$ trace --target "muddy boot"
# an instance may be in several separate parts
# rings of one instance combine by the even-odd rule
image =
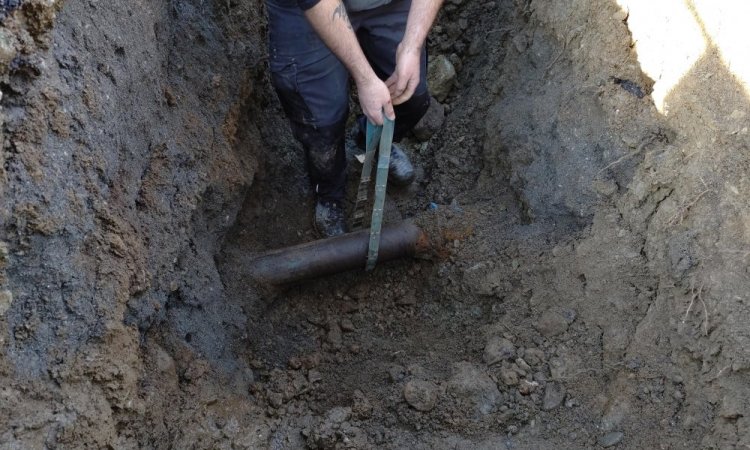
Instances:
[[[415,178],[415,170],[407,154],[398,146],[394,144],[392,145],[389,168],[389,177],[396,186],[405,186],[411,184]]]
[[[314,226],[316,231],[320,237],[325,238],[331,237],[347,233],[345,212],[342,204],[338,201],[324,200],[318,200],[315,209]]]

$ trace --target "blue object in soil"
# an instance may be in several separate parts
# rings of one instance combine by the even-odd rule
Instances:
[[[439,208],[438,204],[434,203],[435,202],[430,202],[428,208],[433,211],[438,210]]]

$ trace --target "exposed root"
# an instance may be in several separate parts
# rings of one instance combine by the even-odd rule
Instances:
[[[704,318],[702,321],[704,336],[708,336],[709,322],[709,316],[706,303],[704,299],[703,300],[704,285],[702,284],[696,289],[692,284],[690,289],[691,293],[691,300],[689,304],[684,317],[683,316],[682,325],[686,324],[687,320],[696,300],[697,300],[702,304],[703,308]]]
[[[637,148],[637,149],[619,158],[606,166],[599,171],[595,177],[596,179],[603,173],[615,166],[639,154],[650,144],[657,140],[661,136],[657,133],[653,133],[644,139]]]
[[[667,221],[666,226],[667,228],[676,226],[680,224],[685,218],[690,209],[703,197],[710,192],[712,192],[712,189],[708,188],[698,194],[694,199],[684,206],[678,209],[678,211]]]

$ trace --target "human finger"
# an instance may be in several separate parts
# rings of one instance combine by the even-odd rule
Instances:
[[[408,80],[405,89],[396,97],[392,99],[393,104],[396,105],[402,104],[410,99],[414,93],[416,89],[417,83],[412,80]]]
[[[395,117],[395,112],[393,107],[393,103],[389,100],[384,106],[384,108],[385,116],[389,118],[391,120],[395,120],[396,116]]]
[[[366,112],[365,113],[369,121],[373,124],[377,126],[382,126],[383,124],[383,114],[381,109],[377,109],[370,110]]]
[[[409,84],[410,80],[408,77],[399,77],[395,85],[391,90],[391,96],[397,98],[403,95],[404,92],[407,88]]]

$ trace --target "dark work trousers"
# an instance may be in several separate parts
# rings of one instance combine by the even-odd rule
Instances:
[[[317,196],[322,200],[341,200],[345,197],[346,177],[346,161],[344,144],[345,130],[349,109],[349,76],[347,70],[317,35],[294,0],[266,0],[269,22],[269,62],[274,87],[291,125],[292,131],[305,150],[309,175]],[[360,45],[377,75],[385,81],[394,71],[396,50],[404,35],[411,0],[395,0],[389,4],[370,10],[350,13],[349,17]],[[411,99],[395,107],[396,119],[394,142],[400,140],[422,117],[429,106],[430,98],[426,81],[427,54],[423,47],[420,83]]]

